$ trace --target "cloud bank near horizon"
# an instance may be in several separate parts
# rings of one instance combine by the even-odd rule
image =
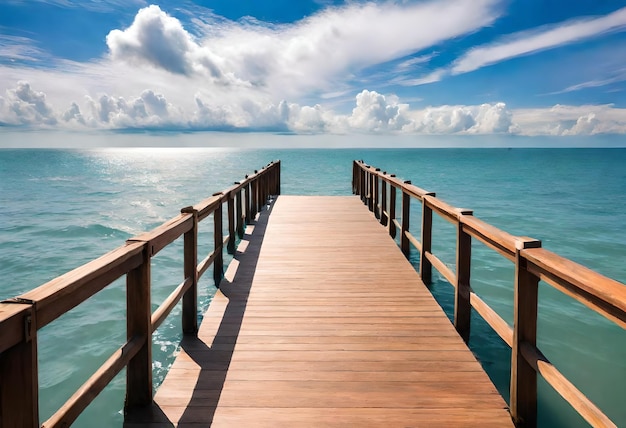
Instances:
[[[551,108],[510,110],[503,102],[477,105],[449,105],[412,109],[395,95],[384,95],[374,91],[364,90],[356,95],[354,107],[349,114],[341,114],[320,105],[304,106],[284,101],[274,104],[247,103],[239,105],[211,105],[196,94],[194,111],[189,112],[170,102],[161,94],[146,90],[137,96],[125,98],[103,94],[96,98],[85,96],[83,107],[74,102],[64,110],[59,110],[47,101],[46,94],[35,89],[27,82],[21,80],[15,88],[7,90],[4,96],[0,96],[0,126],[46,129],[88,130],[121,130],[148,129],[170,131],[254,131],[287,132],[306,134],[345,134],[349,133],[459,135],[488,134],[541,135],[586,135],[626,133],[626,110],[607,105],[595,106],[575,106],[557,105]]]

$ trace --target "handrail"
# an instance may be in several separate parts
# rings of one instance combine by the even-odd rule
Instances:
[[[537,407],[537,372],[592,426],[615,427],[614,423],[555,368],[536,346],[538,283],[542,280],[626,329],[626,285],[609,278],[542,248],[541,242],[531,238],[514,236],[474,217],[472,212],[454,207],[437,198],[434,193],[428,192],[360,161],[353,161],[352,189],[378,218],[383,219],[379,208],[387,205],[387,201],[380,203],[380,195],[389,195],[389,209],[384,213],[387,217],[385,225],[393,238],[396,234],[396,229],[400,229],[400,247],[408,259],[410,242],[420,253],[420,276],[426,284],[430,283],[432,266],[436,268],[455,288],[454,325],[466,343],[469,339],[470,306],[474,308],[488,324],[512,349],[510,412],[515,423],[536,427]],[[514,323],[512,327],[505,321],[472,290],[469,281],[469,272],[471,260],[471,237],[515,263],[516,275],[514,287]],[[455,273],[431,252],[432,212],[457,226],[457,260]],[[421,242],[409,232],[410,202],[411,197],[422,203]],[[402,210],[401,222],[395,218],[395,204],[397,191],[401,192]]]
[[[280,194],[280,160],[271,163],[228,188],[190,207],[183,208],[180,214],[152,230],[127,240],[125,244],[98,258],[15,298],[0,302],[0,427],[39,427],[38,396],[37,331],[106,287],[119,278],[126,276],[127,290],[127,340],[72,396],[61,408],[42,425],[46,427],[69,426],[116,375],[126,367],[127,377],[125,412],[152,403],[152,379],[151,336],[179,301],[183,301],[182,321],[184,334],[197,335],[197,281],[212,265],[214,269],[214,281],[218,288],[223,275],[223,247],[233,253],[236,236],[243,237],[243,223],[249,223],[266,203],[269,196]],[[176,287],[160,306],[152,314],[150,300],[150,273],[151,257],[184,235],[184,281]],[[214,250],[198,264],[198,223],[211,215],[214,219]],[[222,230],[222,205],[228,204],[228,236],[224,237]]]

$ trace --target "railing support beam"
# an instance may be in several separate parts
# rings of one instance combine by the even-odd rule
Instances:
[[[184,234],[184,279],[192,278],[192,285],[184,294],[182,300],[182,327],[184,335],[196,335],[198,328],[198,302],[197,293],[198,277],[197,273],[198,255],[198,211],[191,207],[181,209],[181,213],[190,213],[193,217],[193,228]]]
[[[422,201],[422,213],[421,236],[421,243],[422,245],[420,253],[419,271],[420,277],[426,285],[430,284],[432,281],[432,264],[425,255],[432,252],[432,208],[427,203],[425,197]],[[433,192],[432,196],[434,196]]]
[[[215,259],[213,263],[214,266],[213,275],[215,286],[218,287],[223,276],[223,235],[222,204],[220,203],[217,207],[214,213],[214,243]]]
[[[522,354],[521,344],[525,342],[536,347],[537,322],[538,290],[539,278],[527,270],[527,261],[521,256],[520,251],[529,248],[537,248],[541,245],[540,241],[532,240],[519,240],[516,247],[514,297],[514,323],[512,351],[510,394],[510,409],[512,417],[518,427],[536,427],[537,421],[537,374],[535,370],[525,359]]]
[[[143,345],[136,355],[129,361],[127,368],[127,384],[125,404],[125,412],[133,408],[143,407],[152,403],[153,386],[152,381],[151,296],[151,243],[145,242],[143,252],[143,261],[140,266],[130,271],[127,275],[127,338],[140,337],[144,340]]]
[[[390,185],[389,196],[389,219],[388,217],[389,235],[395,239],[396,235],[396,227],[395,223],[396,215],[396,199],[397,191],[395,185]],[[395,177],[395,175],[391,173],[391,177]]]
[[[373,203],[372,203],[374,215],[376,219],[381,219],[380,208],[380,204],[379,181],[378,172],[381,170],[378,168],[376,168],[375,173],[371,175],[373,176]]]
[[[402,217],[400,242],[401,246],[401,250],[406,257],[409,258],[410,250],[410,243],[406,233],[409,229],[410,225],[410,202],[411,198],[409,194],[403,191],[402,194]],[[411,184],[411,181],[405,181],[405,184]]]
[[[387,208],[387,182],[384,180],[382,180],[381,185],[381,195],[380,222],[383,226],[387,226],[388,222],[388,215],[386,214]],[[385,174],[387,173],[382,173]]]
[[[25,309],[20,313],[23,318],[24,334],[23,341],[6,350],[0,354],[0,427],[5,428],[39,427],[38,396],[38,375],[36,311],[34,305],[26,306],[25,302]]]
[[[231,255],[235,253],[236,233],[235,218],[235,200],[233,194],[228,194],[227,209],[229,234],[227,248],[227,252]]]
[[[244,212],[242,204],[242,190],[239,190],[236,194],[236,224],[237,234],[240,239],[244,237]]]
[[[460,220],[457,224],[456,284],[455,291],[454,322],[455,328],[464,341],[468,344],[470,334],[471,310],[470,295],[471,289],[470,284],[471,262],[471,236],[466,233],[462,227]],[[472,211],[461,211],[459,215],[473,215]]]

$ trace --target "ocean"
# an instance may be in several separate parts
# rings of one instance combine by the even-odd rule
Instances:
[[[626,279],[626,149],[535,149],[531,148],[359,149],[143,148],[114,148],[106,149],[0,149],[0,285],[0,299],[16,296],[122,245],[124,241],[177,215],[181,208],[198,202],[275,159],[282,160],[282,194],[351,195],[352,160],[361,159],[430,191],[453,206],[474,209],[474,215],[510,233],[541,239],[544,247],[624,283]],[[572,382],[596,403],[618,426],[626,426],[626,331],[543,283],[540,287],[538,346]],[[125,282],[118,281],[39,332],[40,420],[46,420],[125,340]],[[473,243],[472,288],[506,320],[512,321],[513,264],[478,243]],[[511,351],[474,313],[470,346],[507,401]],[[126,375],[121,373],[75,422],[78,427],[121,426]],[[178,241],[153,259],[153,310],[182,279],[182,243]],[[155,386],[161,382],[176,353],[181,334],[179,305],[153,336]],[[541,379],[539,383],[539,423],[541,427],[580,427],[588,425]],[[452,225],[434,216],[433,252],[453,268],[455,235]],[[453,302],[453,288],[436,273],[431,290],[450,316]],[[200,283],[201,308],[207,308],[215,289],[209,274]],[[211,250],[211,231],[201,229],[201,258]],[[413,219],[419,218],[419,204],[413,204]],[[420,263],[414,250],[410,259],[416,266]]]

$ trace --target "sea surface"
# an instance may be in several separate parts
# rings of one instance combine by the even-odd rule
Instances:
[[[433,192],[453,206],[474,209],[474,215],[510,233],[540,239],[544,247],[624,283],[626,279],[626,149],[456,149],[336,149],[118,148],[80,150],[2,149],[0,157],[0,299],[16,296],[44,283],[123,244],[126,239],[153,228],[179,213],[181,208],[198,202],[276,159],[282,160],[282,193],[287,194],[351,195],[352,160],[361,159]],[[626,426],[626,331],[542,282],[540,289],[538,340],[541,351],[619,426]],[[125,285],[119,280],[39,332],[40,420],[46,420],[125,340]],[[505,319],[512,322],[513,264],[477,242],[473,242],[472,287]],[[510,350],[474,313],[470,346],[508,402]],[[122,372],[75,422],[78,427],[122,426],[125,377]],[[176,242],[153,259],[153,309],[182,281],[182,243]],[[175,356],[181,335],[180,304],[153,336],[154,384],[160,384]],[[538,406],[541,427],[576,427],[588,425],[544,382],[540,381]],[[454,269],[455,234],[453,226],[435,216],[432,251]],[[450,315],[453,301],[452,287],[436,274],[431,290]],[[206,308],[215,290],[208,273],[200,282],[201,307]],[[211,226],[201,228],[201,258],[211,250]],[[413,219],[419,219],[419,205],[413,203]],[[410,258],[416,266],[420,263],[415,251]]]

